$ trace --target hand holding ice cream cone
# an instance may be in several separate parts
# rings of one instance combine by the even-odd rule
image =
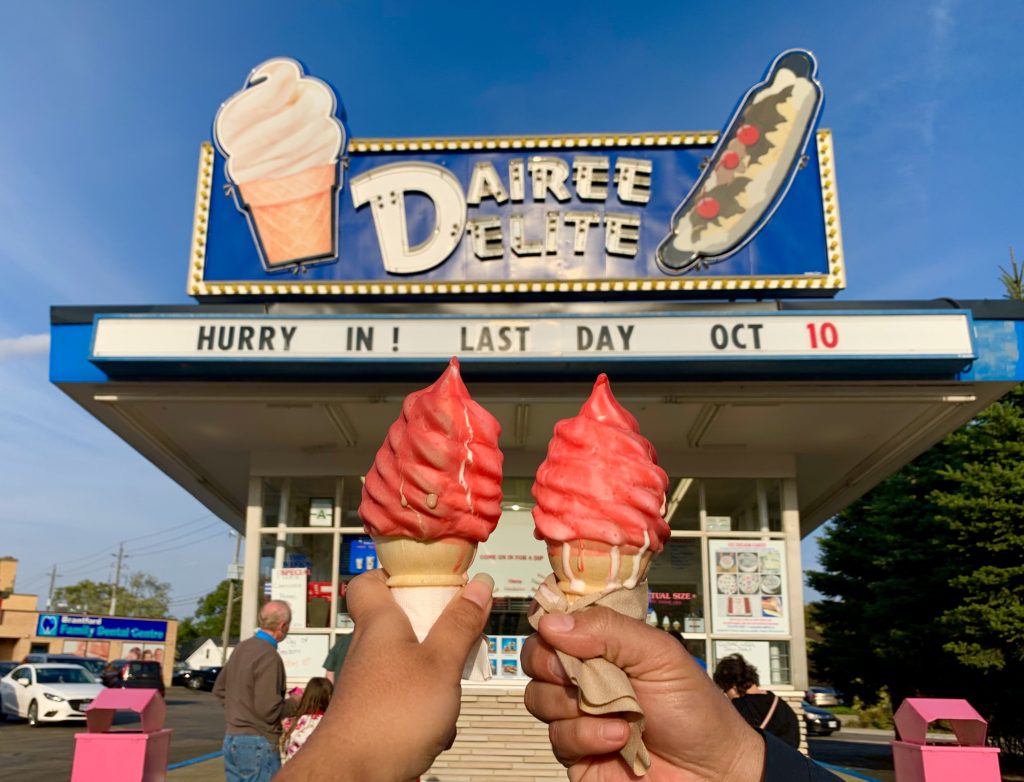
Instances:
[[[530,622],[536,628],[545,613],[575,613],[600,604],[639,620],[646,614],[648,598],[645,577],[653,556],[662,550],[671,531],[664,519],[668,477],[658,465],[654,447],[640,434],[637,420],[617,402],[611,392],[607,376],[601,374],[577,417],[557,422],[546,459],[539,468],[533,489],[535,536],[546,542],[553,573],[538,589]],[[559,660],[578,689],[579,707],[587,714],[621,713],[630,724],[630,739],[620,752],[635,774],[644,775],[651,762],[641,737],[644,729],[643,712],[624,673],[605,659],[579,660],[559,652]]]
[[[400,417],[393,423],[365,480],[359,513],[375,542],[379,562],[386,573],[396,601],[405,609],[420,640],[425,637],[437,615],[465,583],[479,542],[487,540],[501,514],[503,456],[497,445],[501,427],[495,418],[471,398],[460,376],[459,362],[454,357],[441,378],[428,388],[412,393],[405,399]]]

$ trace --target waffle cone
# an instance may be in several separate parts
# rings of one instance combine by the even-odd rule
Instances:
[[[451,537],[428,541],[421,541],[406,537],[394,536],[373,536],[378,560],[388,575],[388,587],[447,586],[463,586],[467,581],[466,574],[475,556],[478,543],[461,538]]]
[[[586,594],[610,591],[623,586],[632,587],[644,580],[653,555],[649,549],[643,552],[632,546],[611,546],[607,544],[588,540],[578,540],[565,543],[548,542],[548,557],[560,589],[571,604],[577,598]]]
[[[337,254],[336,233],[334,222],[334,194],[337,184],[337,164],[329,164],[308,169],[284,178],[256,180],[238,185],[241,197],[252,218],[267,264],[271,266],[304,259],[330,257]]]

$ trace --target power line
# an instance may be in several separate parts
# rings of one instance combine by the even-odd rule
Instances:
[[[139,548],[131,549],[133,554],[138,554],[145,553],[151,549],[159,548],[173,542],[173,539],[169,539],[147,544]],[[196,535],[214,527],[221,528],[222,522],[218,519],[209,523],[190,531],[188,535]]]
[[[224,531],[219,531],[209,536],[187,541],[181,544],[153,551],[147,551],[143,553],[133,553],[133,556],[139,557],[143,557],[167,552],[177,550],[216,538],[224,535]]]
[[[125,543],[131,542],[169,533],[177,532],[192,525],[210,518],[216,518],[210,513],[206,513],[185,523],[171,525],[171,526],[149,533],[124,539]]]
[[[116,548],[116,544],[111,544],[104,548],[94,554],[79,557],[56,563],[60,566],[71,564],[85,560],[90,560],[98,558],[105,555],[113,549]]]
[[[199,592],[186,594],[175,598],[169,601],[169,603],[177,603],[186,602],[204,597],[212,592],[216,589],[220,582],[205,590]]]
[[[216,518],[210,513],[206,513],[200,516],[183,523],[177,523],[146,534],[125,538],[121,543],[127,543],[180,531],[209,518]],[[55,563],[60,567],[76,563],[97,560],[114,551],[119,544],[111,544],[93,553]],[[48,576],[48,572],[35,577],[33,581]],[[153,545],[162,545],[158,542],[153,544],[145,544],[143,548]],[[77,566],[71,570],[77,570],[81,566]],[[162,541],[165,543],[170,541]]]

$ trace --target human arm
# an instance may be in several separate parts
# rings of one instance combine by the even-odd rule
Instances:
[[[212,692],[215,697],[219,700],[222,705],[224,704],[226,696],[226,676],[227,666],[222,667],[215,680]]]
[[[626,672],[645,714],[644,740],[653,762],[647,776],[651,782],[704,782],[711,779],[732,782],[773,782],[835,778],[811,776],[813,763],[781,744],[772,744],[769,756],[776,766],[787,764],[801,768],[806,776],[762,776],[773,764],[766,764],[766,740],[749,726],[684,649],[668,634],[605,608],[597,607],[575,614],[552,614],[541,619],[539,633],[526,641],[522,657],[524,670],[533,680],[527,686],[525,697],[528,710],[547,724],[555,756],[569,769],[570,782],[617,782],[635,779],[618,753],[628,738],[627,722],[614,716],[587,716],[579,710],[576,687],[570,682],[553,650],[558,649],[580,659],[604,657]]]
[[[482,632],[492,604],[493,581],[478,574],[446,608],[422,643],[418,642],[404,611],[395,604],[380,569],[353,578],[348,590],[348,607],[357,627],[334,697],[320,725],[297,755],[284,766],[274,782],[403,782],[420,776],[455,739],[455,725],[461,703],[461,671]]]

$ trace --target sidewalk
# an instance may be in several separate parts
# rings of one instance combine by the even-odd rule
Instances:
[[[221,757],[210,759],[168,771],[170,782],[221,782],[225,779],[223,762]],[[868,777],[861,775],[854,776],[833,768],[829,769],[846,782],[864,782]]]
[[[169,769],[168,776],[172,782],[223,782],[225,778],[224,767],[222,757],[219,756],[198,762],[192,762],[179,768]]]

